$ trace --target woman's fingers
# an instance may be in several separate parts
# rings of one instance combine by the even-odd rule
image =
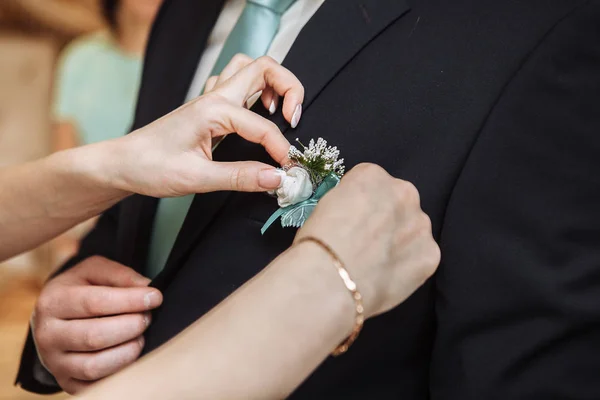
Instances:
[[[248,141],[262,145],[273,159],[281,165],[285,164],[290,161],[287,156],[290,146],[289,142],[274,123],[264,118],[253,112],[243,108],[226,104],[222,104],[218,109],[221,114],[219,119],[223,125],[223,132],[234,132]]]
[[[215,91],[235,104],[242,106],[254,94],[267,88],[272,88],[274,94],[276,94],[284,98],[283,105],[283,114],[287,121],[291,123],[293,128],[297,125],[301,112],[301,105],[304,99],[304,89],[302,85],[295,75],[285,68],[269,57],[261,57],[246,66],[221,84],[216,87]],[[263,100],[266,104],[265,106],[270,110],[273,97],[271,95],[271,99]]]
[[[263,90],[261,96],[261,100],[265,108],[269,111],[270,115],[275,114],[278,106],[279,101],[279,97],[274,92],[272,88],[267,88]]]
[[[215,88],[235,74],[240,70],[248,65],[254,61],[253,59],[246,55],[241,53],[237,53],[232,59],[227,66],[223,69],[219,75],[215,75],[210,77],[205,84],[204,93],[208,93],[214,90]]]
[[[265,108],[273,115],[276,111],[279,104],[279,94],[285,96],[284,103],[284,117],[296,128],[301,115],[301,103],[304,95],[302,86],[294,75],[269,57],[263,57],[255,60],[243,54],[237,54],[223,70],[219,76],[213,76],[208,79],[205,88],[205,93],[211,92],[225,84],[230,85],[237,85],[239,81],[246,80],[241,92],[232,98],[226,93],[222,93],[237,104],[244,105],[254,95],[262,90],[261,100]],[[234,82],[227,82],[231,77],[236,77]],[[251,71],[244,71],[247,67]],[[277,89],[273,82],[278,84]]]
[[[219,77],[219,76],[214,75],[216,76],[211,76],[206,82],[204,90],[204,93],[208,93],[212,91],[215,87],[218,81]]]
[[[203,166],[200,172],[202,175],[201,186],[198,190],[204,192],[227,190],[251,192],[272,190],[278,188],[281,182],[281,174],[274,167],[260,162],[250,161],[242,161],[240,162],[211,162]],[[246,109],[223,102],[217,108],[219,115],[217,116],[221,126],[218,134],[225,132],[234,132],[243,138],[251,142],[261,144],[275,161],[281,164],[288,162],[288,152],[291,145],[275,124],[253,112]]]
[[[241,53],[237,53],[231,60],[227,65],[221,72],[218,78],[217,86],[221,84],[237,73],[242,69],[253,62],[255,60],[250,57]]]
[[[254,161],[242,161],[238,162],[212,162],[209,166],[203,167],[203,176],[201,189],[203,192],[220,191],[262,192],[278,188],[281,182],[281,173],[270,165]]]

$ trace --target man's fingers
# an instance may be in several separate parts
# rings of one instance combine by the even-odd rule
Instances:
[[[155,288],[142,287],[122,288],[117,288],[101,286],[76,286],[72,287],[64,286],[61,291],[56,293],[53,300],[42,305],[43,313],[61,319],[75,319],[99,317],[111,315],[145,312],[158,307],[162,302],[162,294]]]
[[[251,142],[261,144],[273,159],[281,165],[289,161],[287,157],[290,146],[289,142],[274,123],[263,118],[254,112],[235,106],[225,106],[218,108],[223,113],[221,119],[225,125],[223,128],[228,132],[236,132],[238,135]]]
[[[139,337],[115,347],[97,352],[88,353],[76,352],[68,354],[63,358],[64,365],[60,366],[60,369],[67,373],[72,378],[83,381],[95,381],[113,374],[133,363],[139,356],[144,346],[144,341],[143,337]]]
[[[90,387],[95,382],[87,382],[69,378],[65,379],[57,379],[57,383],[59,384],[60,388],[64,390],[67,394],[72,395],[79,394]]]
[[[119,345],[141,336],[150,324],[151,318],[150,313],[136,313],[134,314],[123,314],[115,316],[75,320],[66,321],[62,320],[54,320],[57,342],[55,343],[55,347],[64,351],[73,352],[91,352],[105,349]]]
[[[281,174],[273,167],[259,162],[251,161],[243,161],[241,162],[215,162],[211,164],[207,180],[203,181],[202,189],[208,191],[215,191],[228,190],[250,192],[257,192],[277,189],[281,181]]]
[[[292,123],[295,116],[299,115],[298,110],[304,99],[304,89],[302,85],[295,75],[285,68],[269,57],[261,57],[240,70],[237,74],[233,75],[230,79],[222,83],[215,91],[232,101],[237,105],[242,105],[254,94],[266,88],[270,87],[278,95],[284,98],[283,107],[283,114],[287,121]]]
[[[119,263],[113,261],[99,256],[94,256],[85,260],[68,272],[69,276],[74,276],[83,283],[94,285],[110,286],[115,287],[132,287],[147,286],[151,280],[143,276],[132,269]]]

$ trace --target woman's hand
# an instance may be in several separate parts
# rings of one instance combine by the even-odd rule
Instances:
[[[363,295],[366,315],[371,316],[385,312],[401,303],[425,282],[435,271],[440,261],[440,250],[433,238],[430,218],[421,210],[418,190],[410,183],[393,177],[380,167],[372,164],[361,164],[346,174],[339,185],[322,199],[302,229],[297,233],[296,240],[306,236],[314,236],[328,243],[346,264],[347,269]],[[309,242],[302,245],[316,245]]]
[[[262,57],[249,63],[229,76],[226,70],[218,83],[212,82],[210,92],[188,103],[164,117],[122,138],[106,143],[110,148],[110,158],[106,161],[117,167],[116,173],[109,178],[121,190],[159,197],[172,197],[188,194],[224,190],[249,191],[264,191],[277,188],[281,179],[272,166],[254,161],[244,161],[229,163],[212,161],[212,140],[234,132],[245,139],[262,145],[276,162],[285,164],[290,145],[276,125],[244,107],[249,98],[263,90],[263,101],[272,101],[274,94],[283,97],[283,114],[288,123],[297,120],[304,93],[302,85],[292,73],[270,58]]]
[[[212,76],[207,80],[204,93],[209,93],[222,85],[226,81],[241,70],[251,64],[254,60],[248,56],[240,53],[234,56],[230,62],[222,71],[219,75]],[[269,110],[270,114],[272,115],[276,112],[279,102],[279,96],[272,88],[268,87],[261,92],[261,100],[265,108]],[[302,105],[299,103],[294,110],[291,120],[287,120],[290,122],[292,128],[296,128],[302,113]],[[255,96],[251,96],[245,105],[249,108],[254,104],[250,104],[255,100]]]

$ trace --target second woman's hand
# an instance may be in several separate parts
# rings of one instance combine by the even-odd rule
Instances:
[[[347,269],[363,295],[365,314],[368,318],[388,311],[402,302],[421,286],[436,270],[440,261],[440,250],[432,235],[431,221],[421,208],[419,192],[412,183],[392,177],[382,168],[373,164],[360,164],[347,173],[339,185],[328,193],[320,202],[311,216],[297,234],[296,241],[306,236],[315,236],[330,245],[347,264]]]
[[[96,145],[97,149],[102,146],[104,151],[89,152],[86,156],[105,157],[97,162],[102,166],[93,171],[103,185],[110,185],[125,192],[142,194],[157,197],[174,197],[188,194],[223,190],[246,191],[266,191],[279,187],[280,179],[273,166],[255,161],[217,162],[212,160],[212,140],[234,132],[249,141],[262,145],[278,164],[286,163],[290,144],[274,123],[243,107],[254,94],[266,89],[284,98],[282,111],[285,118],[290,124],[303,100],[304,90],[298,79],[289,71],[270,58],[264,56],[254,61],[217,86],[210,92],[188,103],[160,119],[122,138]]]

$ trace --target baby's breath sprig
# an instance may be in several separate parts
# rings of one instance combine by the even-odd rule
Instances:
[[[341,178],[345,172],[344,159],[338,159],[340,152],[336,146],[327,146],[327,141],[322,138],[318,138],[316,142],[311,138],[308,148],[297,139],[296,140],[302,148],[302,152],[292,145],[288,153],[288,157],[302,167],[307,170],[315,187],[316,187],[322,182],[324,178],[333,173]]]

